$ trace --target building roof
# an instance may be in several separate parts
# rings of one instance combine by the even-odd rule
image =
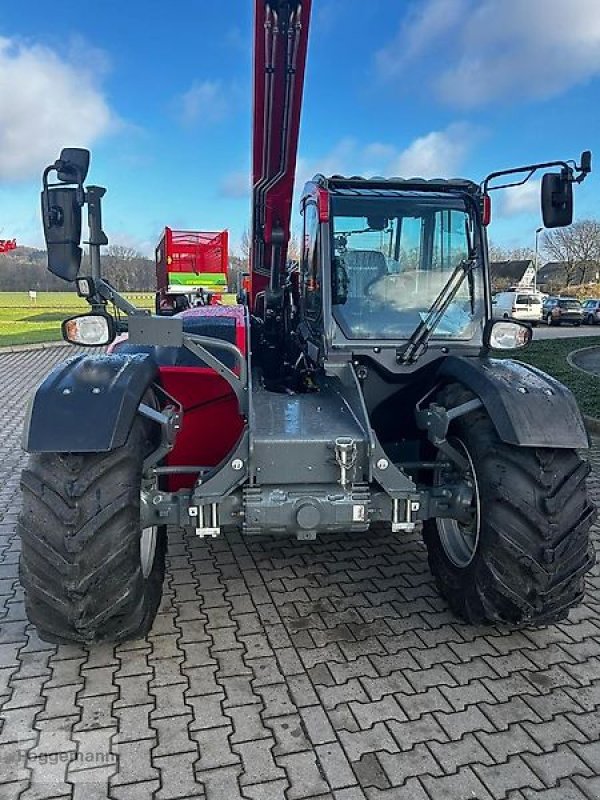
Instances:
[[[520,281],[526,271],[532,264],[532,260],[504,260],[502,261],[494,261],[490,262],[490,270],[492,279],[506,279],[514,283]]]
[[[550,261],[543,265],[538,272],[538,282],[542,284],[553,281],[554,282],[562,283],[567,281],[568,272],[565,266],[564,262],[554,261]]]

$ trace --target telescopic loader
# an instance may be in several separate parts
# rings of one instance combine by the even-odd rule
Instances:
[[[311,539],[331,533],[365,533],[379,524],[401,538],[422,528],[433,576],[454,613],[474,623],[546,624],[561,619],[583,596],[584,576],[593,562],[589,532],[595,514],[586,490],[587,464],[577,453],[589,443],[577,403],[565,386],[532,366],[490,356],[490,350],[510,350],[527,344],[531,328],[512,320],[492,321],[487,238],[491,189],[523,182],[543,168],[541,209],[547,229],[572,222],[572,189],[592,168],[589,151],[579,162],[557,161],[493,173],[483,181],[315,176],[302,193],[303,247],[299,270],[288,269],[286,260],[311,0],[256,0],[255,25],[251,286],[247,305],[198,308],[165,318],[137,309],[102,278],[99,247],[106,243],[99,210],[104,188],[85,185],[90,153],[68,148],[43,174],[42,208],[50,271],[74,282],[91,312],[64,321],[64,338],[80,345],[109,344],[123,326],[129,335],[106,355],[79,355],[53,369],[32,398],[23,439],[30,461],[23,474],[21,575],[29,615],[43,638],[56,642],[121,641],[149,631],[160,601],[169,526],[179,526],[200,537],[219,537],[228,530]],[[79,276],[81,215],[88,205],[91,274]],[[124,323],[107,311],[111,305],[127,316]]]

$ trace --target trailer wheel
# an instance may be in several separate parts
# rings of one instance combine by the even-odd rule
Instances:
[[[589,532],[595,517],[594,507],[589,500],[585,482],[590,468],[573,450],[522,447],[506,444],[500,440],[488,415],[482,408],[455,421],[448,439],[467,459],[470,466],[466,477],[472,488],[470,522],[463,525],[452,519],[429,519],[423,527],[430,567],[438,586],[454,613],[472,623],[492,621],[516,624],[548,624],[564,618],[570,609],[583,598],[585,574],[595,562]],[[473,398],[473,394],[454,383],[440,392],[436,401],[448,409]],[[460,478],[457,474],[444,474],[441,469],[434,480],[439,483]]]
[[[161,599],[166,550],[166,527],[140,529],[140,490],[143,458],[153,447],[147,422],[137,416],[125,445],[110,452],[75,454],[33,454],[22,476],[23,505],[18,524],[21,541],[20,578],[25,591],[27,613],[42,639],[57,643],[117,642],[144,636],[150,630]]]

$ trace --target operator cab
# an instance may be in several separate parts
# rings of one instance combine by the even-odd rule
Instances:
[[[317,177],[306,187],[302,202],[304,231],[300,281],[300,329],[308,343],[308,354],[316,361],[335,350],[392,349],[410,339],[460,264],[472,258],[475,266],[460,286],[431,336],[431,341],[447,344],[476,342],[480,344],[486,317],[485,300],[486,292],[479,188],[469,181],[421,181],[341,179]]]

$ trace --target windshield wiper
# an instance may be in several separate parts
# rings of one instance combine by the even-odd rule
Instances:
[[[426,316],[418,325],[404,347],[397,349],[396,361],[401,364],[407,364],[414,363],[427,349],[429,339],[436,329],[462,285],[467,277],[471,281],[472,274],[478,260],[475,254],[472,250],[469,257],[461,261],[454,270],[448,281],[433,302]],[[470,301],[473,305],[473,294]],[[474,290],[471,282],[471,292]]]

